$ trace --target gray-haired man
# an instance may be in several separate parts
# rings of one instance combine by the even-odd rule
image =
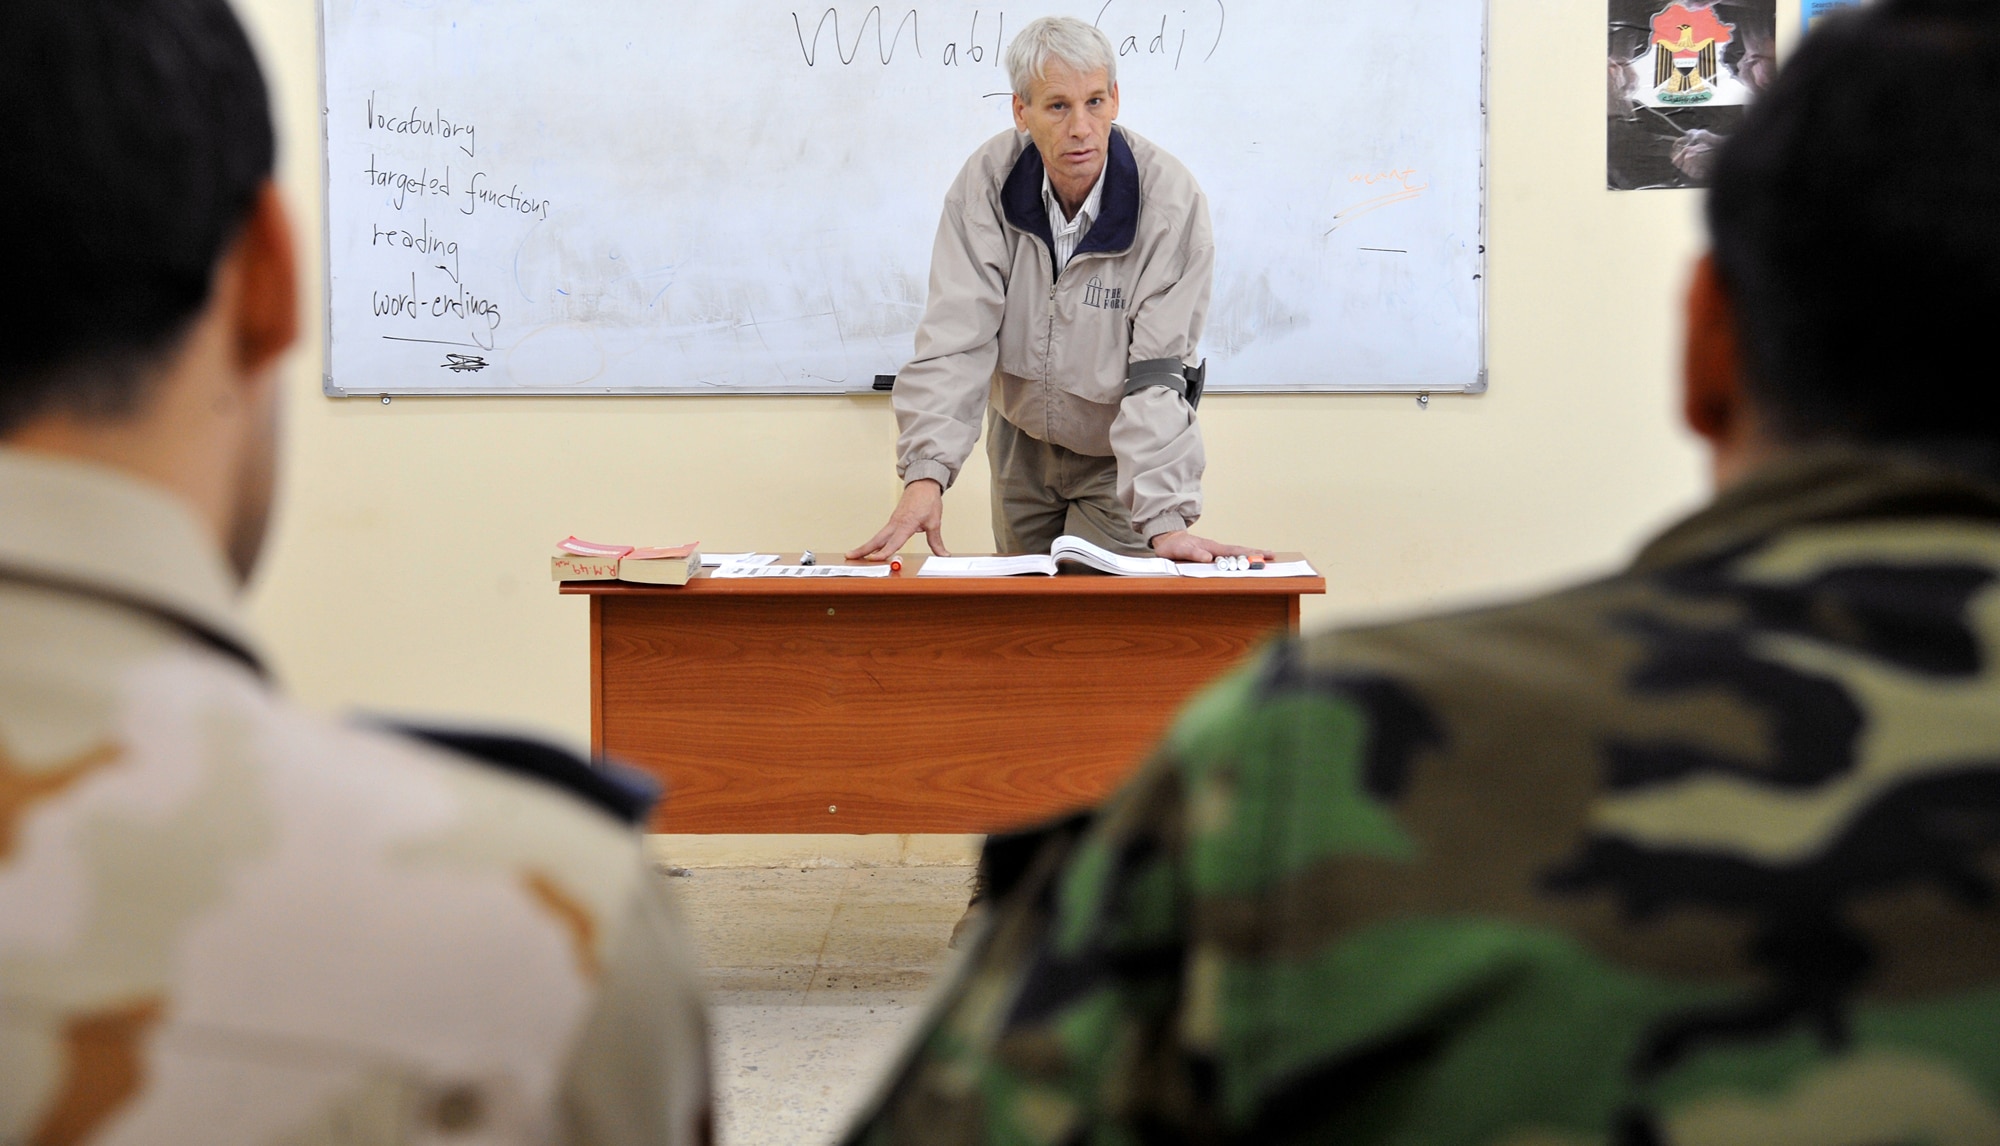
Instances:
[[[1119,108],[1115,53],[1101,31],[1078,19],[1045,17],[1028,24],[1007,50],[1016,130],[992,138],[970,158],[947,194],[933,259],[927,308],[916,337],[917,357],[900,372],[894,394],[904,495],[886,526],[849,557],[887,558],[921,529],[935,553],[943,554],[942,498],[977,441],[986,410],[995,540],[1003,552],[1047,552],[1055,537],[1072,533],[1115,550],[1196,561],[1260,551],[1204,540],[1188,532],[1200,513],[1204,450],[1194,414],[1202,374],[1193,366],[1210,294],[1213,248],[1205,197],[1187,169],[1157,147],[1113,123]]]

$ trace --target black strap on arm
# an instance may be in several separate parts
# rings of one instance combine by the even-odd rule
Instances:
[[[1206,380],[1206,360],[1196,367],[1189,367],[1175,357],[1134,362],[1129,365],[1122,397],[1128,397],[1142,390],[1154,387],[1169,389],[1181,395],[1192,409],[1198,408]]]

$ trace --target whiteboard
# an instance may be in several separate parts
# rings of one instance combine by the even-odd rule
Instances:
[[[1055,0],[1035,9],[948,0],[871,4],[797,0],[321,0],[328,322],[327,394],[845,393],[866,390],[912,357],[942,195],[969,154],[1012,121],[1001,49],[1035,15],[1070,14],[1098,23],[1120,51],[1121,123],[1184,161],[1209,195],[1218,255],[1203,350],[1213,391],[1483,391],[1484,0]]]

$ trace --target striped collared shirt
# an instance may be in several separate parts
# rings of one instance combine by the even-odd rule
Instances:
[[[1060,201],[1053,189],[1045,169],[1042,192],[1053,239],[1056,272],[1060,274],[1089,230],[1099,213],[1104,182],[1103,171],[1073,219],[1066,218]]]

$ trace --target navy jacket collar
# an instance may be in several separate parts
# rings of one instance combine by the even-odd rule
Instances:
[[[1117,253],[1129,249],[1135,240],[1139,216],[1139,176],[1135,158],[1121,131],[1114,128],[1111,133],[1099,215],[1074,253],[1106,252]],[[1031,141],[1024,149],[1001,189],[1002,209],[1009,223],[1041,240],[1053,259],[1053,237],[1041,192],[1045,169],[1038,150]]]

